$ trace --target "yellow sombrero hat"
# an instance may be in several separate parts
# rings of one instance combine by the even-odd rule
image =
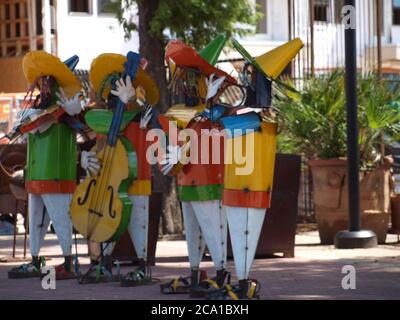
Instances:
[[[107,98],[111,89],[110,85],[104,88],[101,88],[104,84],[104,80],[110,75],[116,72],[121,74],[124,70],[124,65],[127,60],[127,57],[119,54],[109,53],[99,55],[93,62],[92,61],[89,77],[92,86],[96,93],[103,89],[102,96],[105,100]],[[142,86],[146,93],[146,100],[151,105],[155,105],[159,100],[159,90],[152,78],[140,67],[139,66],[135,79],[131,80],[134,87]]]
[[[23,70],[25,77],[30,84],[34,83],[40,76],[53,76],[56,80],[58,85],[62,87],[68,97],[71,97],[77,93],[82,89],[81,83],[65,63],[62,62],[59,58],[44,51],[33,51],[26,54],[23,59]]]
[[[232,39],[232,44],[241,55],[250,63],[255,67],[265,74],[268,78],[275,79],[280,75],[291,61],[295,58],[298,53],[304,46],[303,42],[298,38],[296,38],[260,56],[253,58],[249,53],[236,39]]]

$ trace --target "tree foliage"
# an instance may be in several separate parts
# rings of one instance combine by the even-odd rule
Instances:
[[[234,35],[242,35],[252,31],[252,25],[255,25],[261,15],[251,5],[249,0],[223,0],[219,1],[211,0],[186,0],[182,1],[172,0],[151,0],[159,3],[154,13],[154,17],[150,23],[150,32],[153,37],[158,38],[162,38],[165,42],[170,38],[178,38],[198,49],[202,48],[214,37],[220,33],[225,33],[228,37]],[[121,9],[118,13],[118,18],[124,29],[127,37],[129,37],[132,31],[138,30],[138,27],[134,20],[134,17],[129,15],[132,9],[141,1],[150,1],[148,0],[123,0]]]

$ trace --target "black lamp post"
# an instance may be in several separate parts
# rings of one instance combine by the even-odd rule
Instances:
[[[377,246],[377,238],[374,232],[369,230],[361,230],[360,201],[360,195],[359,176],[360,164],[358,140],[358,127],[357,108],[358,104],[357,97],[357,64],[356,41],[356,35],[355,22],[345,26],[345,47],[346,79],[346,97],[347,119],[347,154],[349,202],[349,230],[338,232],[335,238],[335,247],[340,249],[361,248],[368,248]],[[345,6],[351,6],[351,19],[356,19],[356,13],[355,0],[345,0]]]

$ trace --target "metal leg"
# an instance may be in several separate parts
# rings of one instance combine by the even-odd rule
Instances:
[[[284,258],[294,258],[294,249],[289,249],[287,250],[286,250],[283,252],[284,256]]]
[[[17,216],[18,204],[18,200],[16,200],[15,212],[13,213],[14,217],[14,229],[13,246],[13,252],[12,257],[15,258],[16,250],[16,245],[17,227]]]
[[[25,212],[24,225],[24,259],[26,259],[27,240],[28,226],[29,225],[28,220],[28,210],[27,201],[24,201]]]

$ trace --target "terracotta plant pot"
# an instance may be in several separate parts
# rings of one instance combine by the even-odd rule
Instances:
[[[392,222],[391,232],[396,233],[400,233],[400,195],[395,195],[391,197],[391,224]]]
[[[346,159],[331,159],[327,160],[310,160],[309,164],[312,172],[314,201],[316,217],[320,238],[322,244],[333,244],[335,235],[339,231],[348,229],[348,192],[347,169],[347,163]],[[372,230],[377,234],[378,243],[385,243],[386,239],[390,213],[390,168],[383,166],[368,172],[360,172],[360,195],[361,217],[362,228]]]

